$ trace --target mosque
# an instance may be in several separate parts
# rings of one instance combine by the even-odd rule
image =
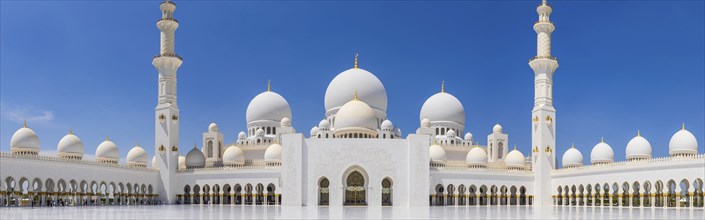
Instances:
[[[305,135],[292,127],[293,113],[285,97],[269,88],[252,99],[246,110],[246,131],[238,132],[235,143],[229,144],[217,124],[212,123],[203,131],[201,147],[179,145],[179,122],[181,117],[177,103],[177,71],[183,60],[174,50],[174,36],[179,24],[174,15],[176,4],[168,0],[160,4],[161,16],[156,25],[162,34],[160,52],[151,60],[158,73],[158,99],[154,116],[154,155],[150,159],[146,149],[136,145],[127,153],[126,164],[118,163],[122,151],[108,138],[95,149],[95,160],[83,159],[86,149],[77,133],[70,132],[57,143],[57,156],[39,155],[41,143],[38,134],[25,124],[11,136],[10,152],[0,152],[0,206],[91,206],[169,204],[271,205],[298,206],[607,206],[703,208],[703,180],[705,176],[705,154],[699,153],[696,137],[684,127],[676,129],[668,144],[670,157],[652,158],[652,144],[637,132],[626,146],[625,158],[615,158],[613,148],[604,140],[596,143],[589,155],[590,164],[584,164],[584,154],[575,148],[556,153],[556,128],[557,116],[553,101],[553,77],[559,62],[551,53],[551,35],[555,28],[549,17],[553,8],[544,0],[537,6],[538,20],[532,25],[537,35],[537,54],[527,62],[534,72],[535,98],[531,114],[532,152],[521,152],[510,147],[509,136],[498,123],[484,139],[465,132],[465,107],[455,96],[444,89],[428,98],[420,109],[418,130],[406,135],[387,118],[388,99],[384,85],[374,74],[359,67],[356,59],[353,67],[338,74],[329,84],[325,94],[323,119]],[[562,154],[562,168],[556,164],[558,154]],[[666,143],[656,143],[655,147],[665,147]]]

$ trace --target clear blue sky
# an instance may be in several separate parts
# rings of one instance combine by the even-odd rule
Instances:
[[[539,0],[520,1],[194,1],[177,1],[175,16],[181,24],[176,34],[176,50],[185,60],[178,74],[178,96],[181,113],[180,150],[185,152],[198,142],[210,122],[218,123],[228,143],[233,141],[239,131],[245,129],[245,111],[251,98],[265,90],[267,80],[271,78],[273,90],[283,95],[293,108],[293,126],[305,135],[324,115],[323,101],[325,89],[334,76],[352,66],[355,52],[360,52],[360,66],[376,74],[385,85],[389,99],[388,116],[406,135],[417,128],[419,111],[425,99],[439,91],[441,81],[446,80],[446,90],[460,99],[466,110],[466,128],[483,144],[495,123],[501,123],[513,144],[526,154],[530,153],[530,113],[533,103],[533,74],[526,61],[535,54],[536,35],[532,29]],[[156,105],[157,75],[150,58],[159,52],[159,33],[155,23],[160,16],[159,1],[1,1],[0,6],[0,94],[2,110],[0,145],[2,151],[8,151],[11,134],[26,120],[40,136],[43,151],[55,151],[58,141],[71,128],[84,142],[87,154],[94,154],[97,145],[108,135],[119,145],[122,158],[136,142],[153,154],[153,110]],[[669,138],[683,123],[698,138],[700,154],[705,146],[705,4],[700,1],[551,1],[554,10],[551,19],[558,26],[553,36],[553,52],[560,64],[554,79],[557,114],[558,158],[574,143],[583,153],[588,164],[590,150],[603,137],[614,148],[617,161],[624,160],[624,147],[638,130],[651,142],[655,157],[667,155]]]

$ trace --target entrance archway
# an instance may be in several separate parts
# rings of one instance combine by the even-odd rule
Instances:
[[[366,199],[366,189],[365,185],[366,181],[365,178],[361,172],[357,170],[354,170],[348,174],[345,179],[345,195],[344,206],[367,206]]]

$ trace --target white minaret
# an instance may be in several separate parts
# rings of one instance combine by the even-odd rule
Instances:
[[[182,62],[182,58],[176,55],[174,51],[174,33],[178,26],[178,21],[173,18],[173,13],[176,7],[174,3],[167,0],[159,5],[163,15],[157,22],[157,26],[161,32],[161,42],[160,53],[154,57],[152,63],[156,68],[158,72],[158,104],[155,110],[155,152],[160,173],[162,187],[159,190],[160,199],[165,202],[171,204],[176,202],[176,194],[175,175],[178,168],[179,110],[177,105],[176,84],[176,73]]]
[[[557,59],[551,56],[551,35],[555,28],[554,24],[549,19],[552,9],[545,0],[536,9],[540,19],[534,24],[533,28],[537,34],[537,55],[528,62],[534,72],[535,78],[534,82],[535,86],[535,93],[534,106],[532,112],[532,167],[535,173],[534,192],[535,197],[534,204],[540,206],[549,206],[552,204],[551,199],[551,170],[555,168],[555,148],[556,138],[555,134],[556,112],[552,100],[552,93],[553,85],[552,80],[554,73],[558,66]]]

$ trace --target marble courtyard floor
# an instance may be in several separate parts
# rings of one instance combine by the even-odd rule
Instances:
[[[386,207],[382,208],[368,207],[297,207],[263,206],[178,205],[166,206],[120,206],[108,207],[104,206],[92,207],[43,207],[39,208],[21,207],[0,207],[0,219],[242,219],[329,219],[451,219],[705,219],[704,208],[634,208],[600,207],[552,207],[541,209],[535,209],[529,206],[500,207],[496,206],[478,207],[474,206],[458,207]]]

